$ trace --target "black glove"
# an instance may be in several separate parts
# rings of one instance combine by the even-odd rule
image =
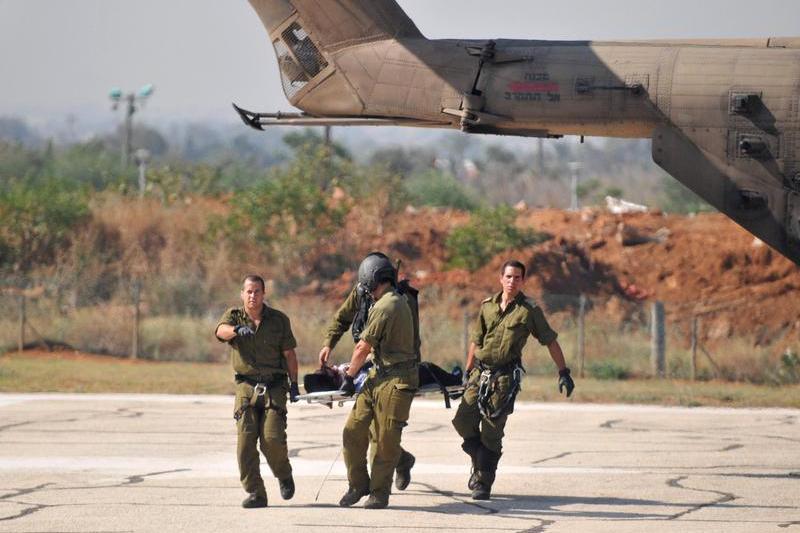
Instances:
[[[247,325],[238,325],[234,327],[234,332],[237,337],[249,337],[254,335],[256,333]]]
[[[570,375],[570,371],[569,367],[559,371],[559,382],[558,380],[559,393],[563,392],[566,387],[566,396],[570,397],[575,387],[575,385]]]
[[[462,378],[462,386],[466,387],[469,383],[472,370],[473,369],[471,369],[464,372]]]
[[[290,401],[291,403],[295,403],[299,401],[298,396],[300,395],[298,383],[296,382],[291,382],[290,387],[289,395]]]
[[[339,390],[340,393],[347,397],[354,396],[356,391],[354,381],[354,377],[347,374],[345,374],[344,380]]]

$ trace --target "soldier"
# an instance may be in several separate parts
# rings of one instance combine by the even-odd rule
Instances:
[[[508,261],[502,267],[500,280],[502,291],[482,302],[469,349],[465,369],[466,389],[452,423],[463,440],[462,448],[472,459],[472,471],[468,485],[474,500],[489,500],[502,448],[502,440],[508,415],[513,412],[515,398],[520,389],[522,352],[529,335],[533,335],[542,345],[547,346],[552,359],[559,369],[559,391],[565,390],[568,398],[575,387],[555,333],[550,327],[541,309],[521,292],[526,272],[525,266],[519,261]]]
[[[325,342],[319,353],[320,368],[326,365],[333,350],[345,331],[352,326],[352,331],[354,342],[358,342],[367,320],[369,310],[374,303],[371,295],[364,287],[357,284],[353,288],[344,302],[337,311],[328,327]],[[395,487],[399,490],[405,490],[409,485],[411,478],[411,470],[415,462],[415,457],[409,452],[401,448],[401,455],[395,471]],[[418,328],[418,314],[415,320],[414,339],[415,352],[418,362],[420,358],[420,344]],[[377,427],[373,424],[370,431],[371,441],[373,445],[371,449],[374,454]],[[385,254],[379,252],[371,252],[366,258],[373,257],[390,261]],[[412,317],[416,308],[416,303],[409,298],[407,302],[412,309]]]
[[[214,332],[219,340],[230,344],[232,365],[235,373],[236,387],[234,418],[237,422],[237,455],[242,485],[249,496],[241,503],[244,508],[266,507],[268,503],[266,491],[259,467],[258,444],[273,474],[278,479],[282,498],[289,501],[294,495],[295,487],[288,455],[286,431],[287,423],[287,392],[291,402],[296,402],[299,391],[297,382],[298,368],[295,350],[296,344],[288,317],[283,313],[264,304],[265,284],[261,276],[249,275],[244,279],[241,294],[243,306],[227,309]]]
[[[392,473],[398,464],[402,451],[400,445],[403,427],[407,425],[411,404],[419,382],[412,313],[405,297],[397,292],[396,271],[386,256],[371,254],[364,259],[359,267],[358,282],[362,290],[367,291],[375,302],[369,313],[366,324],[354,349],[341,391],[351,397],[355,392],[354,378],[371,352],[374,363],[346,423],[343,433],[343,455],[348,475],[349,488],[338,504],[343,507],[352,506],[364,496],[369,495],[364,507],[368,509],[387,508],[391,489]],[[370,438],[370,426],[374,423],[375,436],[374,452],[369,475],[367,469],[367,454]]]

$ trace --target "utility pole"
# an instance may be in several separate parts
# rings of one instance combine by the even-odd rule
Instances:
[[[142,148],[135,151],[135,158],[138,168],[139,173],[138,175],[139,197],[143,198],[145,194],[147,185],[146,176],[147,165],[150,159],[150,152],[146,149]]]
[[[127,167],[131,163],[132,153],[133,117],[139,109],[154,92],[154,87],[151,83],[140,88],[138,92],[131,92],[124,94],[122,90],[118,88],[114,88],[110,91],[109,96],[112,101],[112,110],[116,111],[122,102],[124,105],[125,119],[124,124],[121,162],[123,167]]]
[[[576,211],[579,209],[578,184],[580,177],[580,172],[583,165],[579,162],[570,162],[569,166],[571,173],[571,189],[570,211]]]

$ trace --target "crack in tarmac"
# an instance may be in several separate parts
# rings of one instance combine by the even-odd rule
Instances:
[[[605,429],[627,431],[629,432],[646,433],[653,431],[654,430],[649,429],[633,427],[627,428],[620,428],[614,427],[619,424],[624,422],[624,419],[611,419],[599,425],[600,428]]]
[[[534,518],[542,523],[538,526],[520,531],[519,533],[544,533],[549,526],[556,524],[556,521],[550,520],[546,520],[538,518]]]
[[[667,518],[667,520],[676,520],[689,514],[705,508],[714,506],[736,500],[738,498],[735,494],[707,489],[698,489],[684,486],[680,484],[682,481],[687,480],[690,476],[679,476],[681,477],[671,479],[666,482],[669,487],[699,492],[717,494],[722,496],[714,501],[700,504],[680,513],[677,513]]]
[[[557,455],[534,461],[529,464],[533,465],[540,464],[554,460],[560,459],[574,454],[585,453],[599,453],[601,452],[585,451],[579,451],[575,452],[564,452]]]
[[[28,506],[15,515],[7,517],[0,518],[0,521],[11,521],[20,519],[40,511],[44,509],[58,507],[81,506],[86,504],[58,504],[52,505],[24,502],[11,499],[28,495],[45,490],[55,483],[46,483],[29,488],[18,489],[18,488],[11,489],[13,493],[1,496],[0,499],[10,503]],[[177,470],[162,471],[130,476],[126,477],[121,483],[113,485],[86,487],[73,487],[55,488],[49,490],[69,490],[88,489],[119,488],[143,483],[147,478],[164,474],[190,471],[190,469],[175,469]]]
[[[540,464],[554,460],[560,459],[571,455],[586,454],[629,454],[631,450],[580,450],[576,451],[565,452],[538,460],[530,462],[529,464],[534,465]],[[739,444],[733,444],[720,449],[708,450],[704,453],[719,453],[731,451],[743,448],[746,446]],[[676,450],[646,450],[647,454],[661,453],[674,454]],[[695,453],[703,453],[702,450],[695,450]],[[624,467],[611,467],[614,468],[626,468]]]
[[[18,514],[7,517],[0,518],[0,521],[9,521],[16,520],[35,513],[50,506],[42,504],[32,504],[14,501],[12,498],[29,495],[43,490],[54,483],[44,483],[31,488],[17,489],[11,489],[15,493],[0,496],[0,500],[2,500],[19,505],[26,505],[31,506],[21,510]]]
[[[35,421],[27,421],[23,422],[15,423],[4,425],[5,426],[0,426],[0,432],[17,427],[28,425],[35,423]]]
[[[292,447],[294,448],[289,449],[288,456],[290,458],[298,458],[301,452],[310,450],[327,449],[337,449],[341,446],[338,444],[325,443],[310,441],[304,441],[309,446]]]
[[[475,507],[484,511],[490,515],[499,513],[499,511],[476,502],[467,500],[457,497],[453,491],[447,491],[440,489],[432,484],[419,482],[411,482],[413,484],[422,486],[439,495],[452,500],[458,503]],[[427,509],[422,509],[427,512],[441,513],[445,511],[439,511]]]
[[[125,481],[121,483],[118,487],[129,485],[136,484],[144,482],[146,478],[166,474],[173,473],[188,472],[192,469],[182,468],[183,469],[178,469],[163,471],[149,473],[138,475],[128,476]]]

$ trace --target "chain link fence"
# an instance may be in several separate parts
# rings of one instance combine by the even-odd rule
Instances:
[[[583,295],[541,294],[532,296],[542,306],[575,375],[603,379],[621,379],[645,377],[787,383],[800,382],[799,343],[784,345],[754,342],[758,332],[720,330],[720,315],[747,312],[741,302],[696,313],[686,311],[703,307],[690,303],[639,301],[624,298]],[[6,284],[0,292],[0,304],[6,311],[0,319],[0,350],[7,352],[33,348],[45,350],[65,349],[139,359],[204,362],[226,362],[227,348],[212,336],[218,319],[227,307],[240,304],[238,287],[208,289],[185,280],[113,280],[113,287],[96,282],[88,293],[81,284],[73,285],[52,281]],[[478,302],[463,304],[456,296],[439,289],[422,292],[420,304],[423,358],[446,367],[463,363]],[[339,304],[316,297],[288,296],[270,301],[291,318],[301,364],[314,365],[328,322]],[[546,350],[533,339],[525,347],[523,362],[529,374],[551,374],[555,370]],[[346,334],[335,351],[338,359],[348,359],[353,342]]]

